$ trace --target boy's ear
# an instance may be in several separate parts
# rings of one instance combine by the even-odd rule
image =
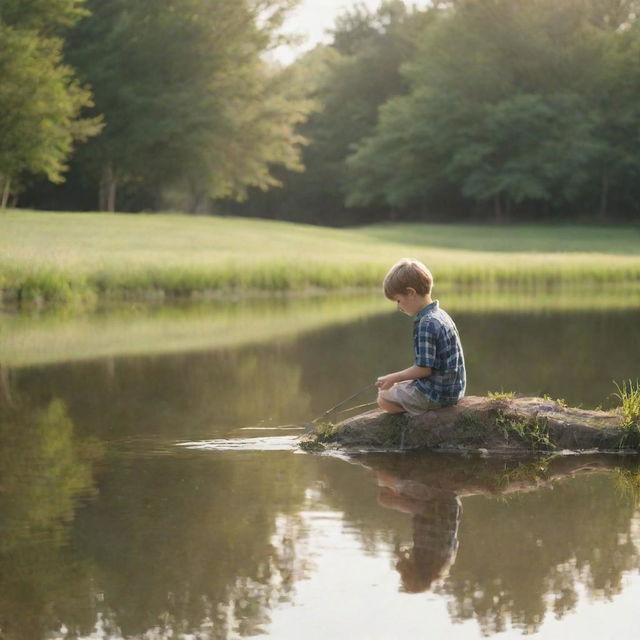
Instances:
[[[405,295],[416,295],[417,293],[415,289],[411,287],[407,287],[405,293]]]

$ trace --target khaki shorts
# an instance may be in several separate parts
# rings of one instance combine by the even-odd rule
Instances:
[[[407,412],[412,415],[418,415],[430,410],[440,408],[441,404],[430,400],[416,388],[412,381],[405,381],[394,384],[390,389],[379,392],[383,399],[401,406]]]

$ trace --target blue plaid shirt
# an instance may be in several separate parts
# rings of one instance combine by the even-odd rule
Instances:
[[[414,381],[415,387],[432,401],[447,405],[455,403],[464,396],[466,384],[466,376],[463,352],[458,332],[455,324],[449,315],[439,307],[439,302],[435,300],[417,313],[414,322],[414,343],[415,365],[423,367],[430,367],[433,371],[431,375]]]

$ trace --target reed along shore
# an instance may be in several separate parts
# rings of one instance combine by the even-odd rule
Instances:
[[[609,227],[566,225],[513,225],[500,227],[483,225],[411,223],[374,225],[340,229],[258,219],[170,214],[121,214],[46,212],[11,210],[0,213],[0,290],[4,307],[90,305],[105,299],[150,300],[252,294],[364,290],[377,288],[390,265],[402,257],[411,256],[426,262],[435,275],[436,289],[442,285],[476,288],[497,286],[536,289],[548,287],[599,286],[640,283],[640,233],[636,227]]]

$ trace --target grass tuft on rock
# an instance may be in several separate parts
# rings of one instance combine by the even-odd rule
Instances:
[[[550,439],[548,420],[544,418],[538,418],[527,420],[517,418],[506,415],[499,411],[496,420],[496,425],[506,440],[514,437],[528,444],[531,449],[535,451],[547,451],[555,449],[556,445]]]
[[[614,383],[618,391],[614,396],[620,400],[621,404],[621,408],[624,418],[622,428],[624,432],[621,447],[631,447],[636,449],[640,448],[640,379],[633,383],[631,379],[623,381],[620,386],[616,381]]]
[[[492,399],[499,400],[507,400],[514,399],[516,395],[514,391],[507,392],[503,390],[498,392],[494,392],[488,391],[488,397]]]
[[[336,440],[336,435],[338,428],[335,424],[329,421],[320,421],[314,424],[314,429],[310,432],[300,441],[299,445],[301,449],[307,452],[320,452],[325,450],[325,445]]]

